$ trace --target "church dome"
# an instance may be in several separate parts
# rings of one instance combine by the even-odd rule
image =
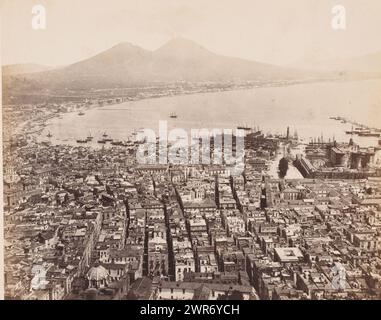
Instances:
[[[99,265],[91,268],[90,269],[87,274],[87,277],[89,281],[99,281],[106,280],[109,276],[108,272],[107,271],[103,266]]]

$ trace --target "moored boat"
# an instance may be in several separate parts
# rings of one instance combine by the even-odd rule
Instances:
[[[90,132],[86,139],[88,140],[86,141],[90,141],[94,138],[93,137]]]

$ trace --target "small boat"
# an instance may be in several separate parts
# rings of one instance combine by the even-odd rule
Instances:
[[[372,132],[361,132],[357,135],[361,136],[368,137],[380,137],[380,133]]]
[[[252,128],[251,128],[247,125],[240,125],[236,127],[238,128],[236,129],[248,131],[252,130]]]
[[[96,142],[103,144],[104,144],[107,142],[103,139],[99,140]]]
[[[92,141],[93,137],[90,132],[89,135],[87,137],[87,141]]]
[[[170,115],[170,118],[177,118],[177,114],[174,112],[173,111]]]
[[[77,139],[76,142],[79,143],[87,143],[88,142],[87,139]]]
[[[85,114],[85,113],[81,111],[77,114],[80,116],[86,115]]]
[[[47,136],[49,138],[53,137],[52,136],[51,132],[49,130],[49,134],[48,132]]]
[[[102,136],[105,137],[109,136],[108,135],[105,131]]]
[[[134,142],[130,141],[124,141],[122,145],[126,147],[133,147],[134,146]]]
[[[363,129],[355,128],[353,131],[354,134],[359,135],[361,133],[362,134],[368,132],[367,130]]]
[[[112,141],[111,144],[113,145],[117,145],[118,146],[123,145],[123,142],[118,140],[114,140],[116,141]]]

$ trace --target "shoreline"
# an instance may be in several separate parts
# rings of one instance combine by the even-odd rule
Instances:
[[[42,136],[40,134],[48,124],[50,120],[57,119],[63,115],[83,111],[93,110],[99,108],[105,108],[117,106],[122,104],[144,100],[175,97],[201,94],[231,92],[236,91],[236,92],[253,90],[258,89],[289,87],[304,85],[324,83],[337,83],[358,82],[379,80],[379,78],[373,78],[371,79],[339,79],[331,80],[322,79],[307,81],[295,81],[283,83],[263,83],[248,87],[241,87],[224,89],[220,90],[216,89],[212,90],[203,90],[192,92],[182,92],[174,94],[165,94],[159,95],[155,94],[148,96],[142,96],[131,98],[121,97],[121,96],[110,99],[111,103],[106,101],[108,99],[102,99],[104,103],[101,104],[101,99],[94,99],[84,98],[85,101],[91,100],[91,104],[78,107],[78,105],[75,110],[65,111],[52,111],[47,115],[37,117],[37,118],[24,120],[11,130],[13,135],[25,135],[33,140]],[[75,103],[69,101],[60,105],[66,108],[65,104],[69,105],[75,105]],[[49,110],[49,103],[45,103],[45,107]],[[27,104],[39,108],[38,104]],[[31,131],[34,126],[38,126],[37,130]],[[52,104],[53,106],[57,106],[57,104]],[[121,101],[116,102],[119,98]],[[139,128],[135,128],[136,131]]]

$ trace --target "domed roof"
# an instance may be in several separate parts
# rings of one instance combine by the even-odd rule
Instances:
[[[109,277],[109,273],[107,271],[103,266],[99,265],[91,268],[90,269],[87,274],[87,276],[88,280],[93,281],[93,280],[98,281],[104,280],[108,278]]]

